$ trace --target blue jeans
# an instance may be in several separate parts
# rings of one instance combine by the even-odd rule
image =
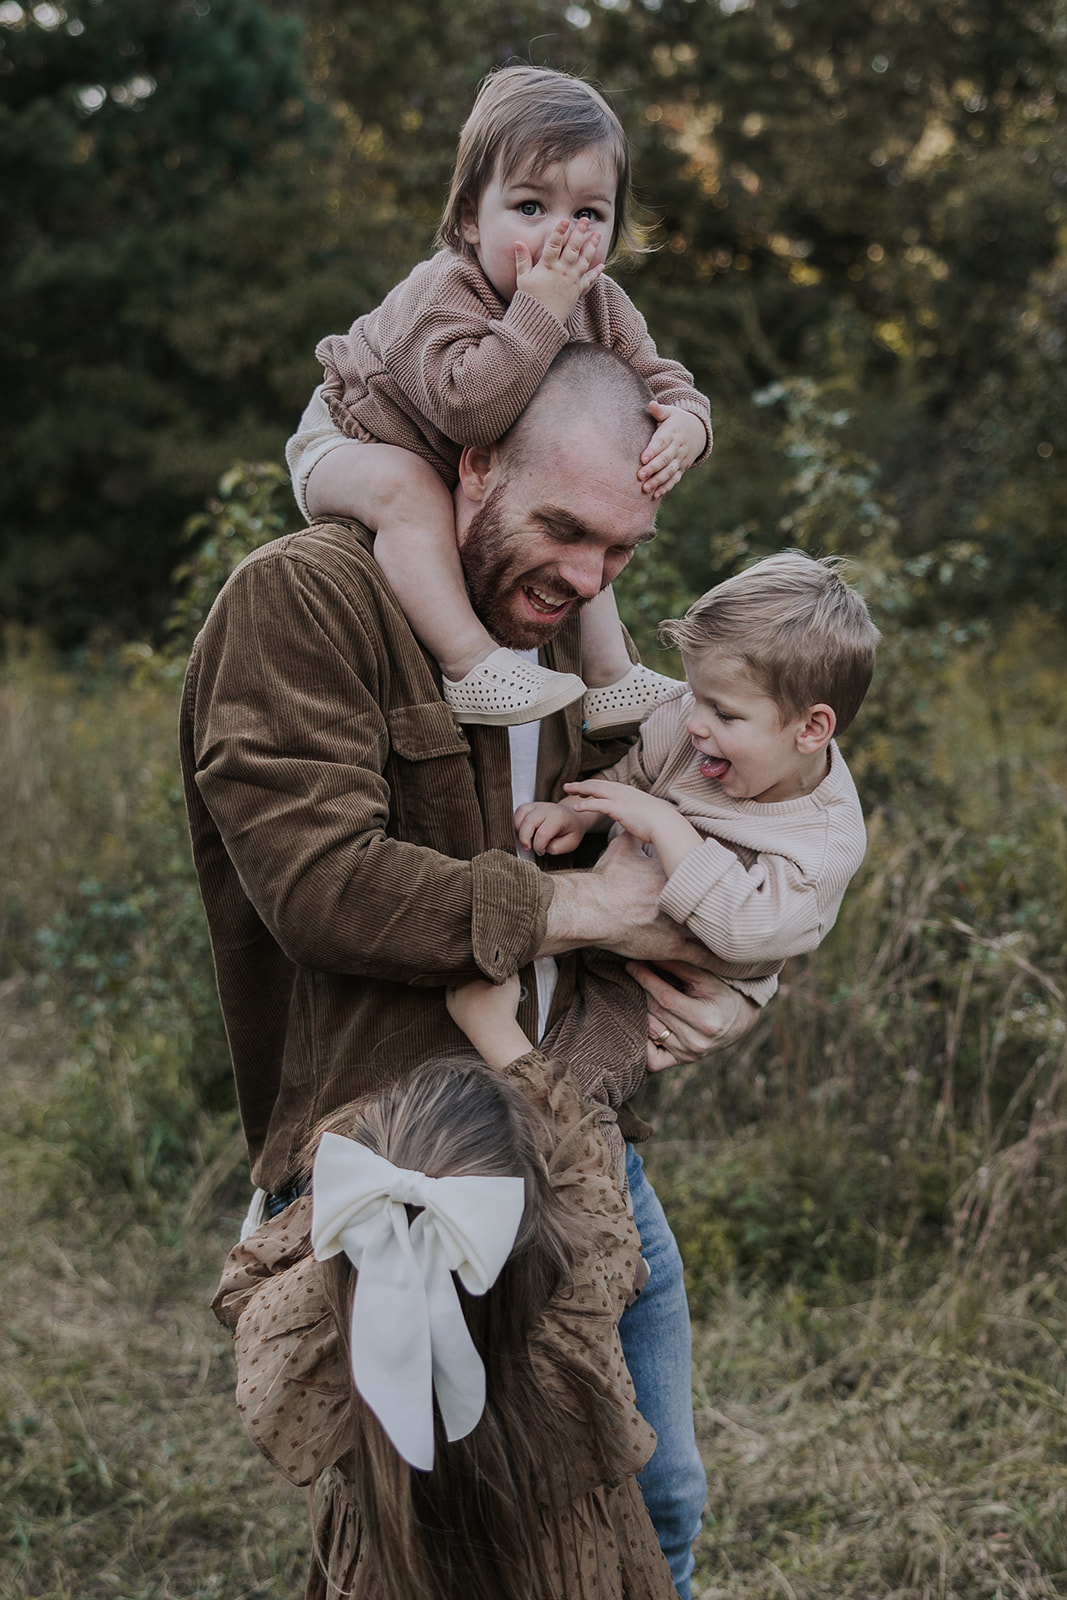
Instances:
[[[706,1476],[695,1441],[691,1380],[691,1330],[680,1254],[661,1204],[644,1172],[642,1159],[632,1144],[627,1144],[627,1172],[635,1220],[651,1275],[644,1292],[623,1313],[619,1327],[622,1346],[635,1387],[639,1410],[657,1432],[657,1449],[637,1480],[681,1600],[688,1600],[694,1560],[691,1547],[700,1526],[706,1495]]]

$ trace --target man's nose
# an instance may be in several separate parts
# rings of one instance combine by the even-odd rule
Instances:
[[[559,575],[584,599],[590,599],[600,592],[605,583],[605,559],[602,551],[574,546],[558,564]]]

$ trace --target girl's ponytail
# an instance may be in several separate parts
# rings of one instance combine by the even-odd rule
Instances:
[[[417,1071],[372,1101],[360,1103],[331,1118],[323,1128],[356,1139],[395,1165],[437,1177],[447,1175],[522,1176],[527,1199],[514,1250],[490,1291],[475,1297],[456,1284],[463,1313],[486,1370],[486,1407],[479,1425],[463,1439],[448,1441],[436,1416],[434,1470],[420,1473],[406,1465],[356,1390],[323,1455],[323,1469],[336,1466],[341,1492],[358,1510],[365,1554],[383,1594],[394,1600],[547,1600],[554,1593],[543,1530],[560,1522],[551,1498],[559,1467],[552,1452],[559,1402],[540,1385],[530,1357],[530,1335],[549,1302],[566,1282],[576,1255],[570,1217],[553,1194],[538,1137],[537,1115],[510,1081],[480,1065],[448,1064]],[[336,1328],[347,1357],[354,1275],[346,1256],[336,1255],[322,1266]],[[334,1495],[329,1495],[317,1532],[320,1562],[327,1559]]]

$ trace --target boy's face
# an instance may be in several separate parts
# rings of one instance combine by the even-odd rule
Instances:
[[[612,160],[598,146],[592,146],[572,158],[541,169],[526,168],[503,182],[497,170],[482,194],[476,214],[465,207],[462,229],[465,242],[473,248],[482,270],[502,299],[509,303],[516,290],[515,245],[522,242],[529,251],[534,265],[539,261],[546,242],[559,222],[587,219],[590,228],[601,235],[593,260],[596,264],[606,259],[614,231],[617,174]]]
[[[778,704],[766,694],[743,664],[721,650],[709,649],[696,654],[683,654],[683,664],[696,703],[686,725],[696,751],[702,756],[701,773],[717,782],[730,797],[770,803],[798,798],[814,789],[827,772],[826,740],[815,750],[810,749],[808,713],[783,722]]]

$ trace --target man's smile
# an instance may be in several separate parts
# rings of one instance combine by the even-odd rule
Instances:
[[[564,597],[554,596],[541,587],[525,584],[522,587],[522,592],[530,607],[546,621],[553,621],[562,617],[577,597],[573,595]]]

